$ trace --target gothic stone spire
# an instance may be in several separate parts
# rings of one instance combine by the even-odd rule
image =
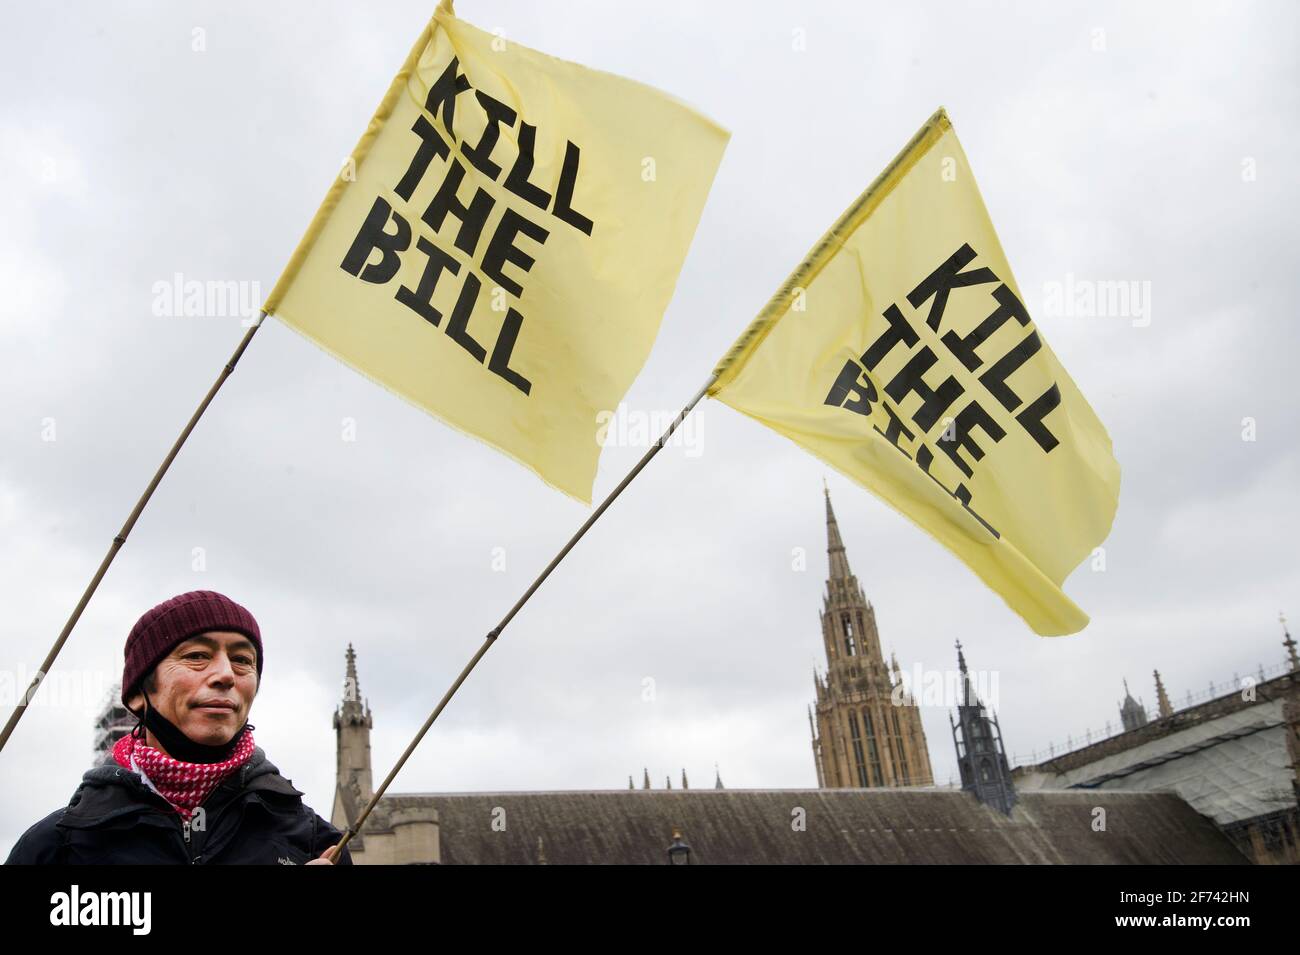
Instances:
[[[827,487],[825,493],[828,548],[828,554],[830,571],[829,575],[832,580],[848,580],[852,575],[849,565],[844,544],[842,540]]]
[[[1159,718],[1165,718],[1173,715],[1173,710],[1165,688],[1163,684],[1158,670],[1153,671],[1155,680],[1156,688]]]
[[[358,799],[368,800],[373,793],[370,734],[374,722],[367,701],[363,700],[359,692],[355,651],[349,643],[346,656],[346,675],[343,688],[343,698],[333,717],[333,726],[336,732],[336,803],[342,802],[343,815],[350,823],[362,807],[355,804]]]
[[[919,710],[914,701],[905,698],[900,705],[894,705],[894,677],[883,656],[875,614],[850,566],[827,489],[825,493],[829,568],[821,615],[826,664],[824,679],[814,671],[816,696],[812,734],[812,745],[819,786],[826,788],[861,788],[933,784],[933,778]]]
[[[959,704],[957,722],[950,719],[957,755],[963,790],[973,793],[977,800],[1010,815],[1017,798],[997,717],[990,718],[969,678],[964,657],[958,642],[958,658],[964,686],[962,700]]]

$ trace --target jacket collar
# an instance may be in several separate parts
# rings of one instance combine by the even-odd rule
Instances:
[[[164,799],[152,791],[136,773],[117,764],[110,753],[104,761],[85,773],[58,825],[67,828],[90,828],[120,817],[152,809],[169,813],[175,810]],[[303,794],[281,775],[260,747],[256,747],[247,762],[220,785],[204,804],[218,803],[259,794],[300,799]]]

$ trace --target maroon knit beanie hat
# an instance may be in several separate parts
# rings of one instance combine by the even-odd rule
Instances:
[[[139,683],[173,648],[190,637],[209,631],[232,631],[242,633],[254,643],[257,649],[256,665],[260,687],[264,656],[260,630],[255,619],[247,609],[222,594],[210,591],[192,591],[172,598],[147,611],[132,628],[124,648],[125,661],[122,682],[122,700],[125,706],[131,695],[139,689]]]

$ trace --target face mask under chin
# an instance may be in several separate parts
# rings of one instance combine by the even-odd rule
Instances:
[[[132,734],[143,740],[146,727],[151,732],[165,752],[173,758],[183,762],[206,764],[221,762],[230,757],[244,732],[252,728],[247,722],[234,734],[228,743],[221,745],[209,745],[195,742],[161,714],[151,702],[146,691],[141,687],[145,702],[143,721],[133,729]]]

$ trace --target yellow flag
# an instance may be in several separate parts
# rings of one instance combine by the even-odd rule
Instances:
[[[646,360],[673,291],[729,134],[679,101],[646,85],[553,58],[465,24],[444,1],[421,35],[263,308],[355,369],[442,420],[517,459],[555,487],[589,504],[600,450],[598,414],[616,408]]]
[[[1118,502],[1119,470],[1107,432],[1030,319],[951,123],[941,108],[883,173],[827,233],[719,364],[709,394],[781,433],[878,495],[949,548],[1041,635],[1074,634],[1089,620],[1060,588],[1066,577],[1108,534]]]

